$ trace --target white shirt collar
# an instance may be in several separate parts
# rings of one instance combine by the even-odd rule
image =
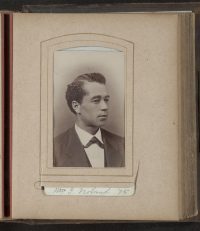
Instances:
[[[90,141],[93,136],[94,136],[100,141],[103,143],[101,131],[101,129],[98,129],[97,133],[94,135],[93,135],[82,129],[76,124],[75,125],[75,130],[78,135],[81,142],[84,146]]]

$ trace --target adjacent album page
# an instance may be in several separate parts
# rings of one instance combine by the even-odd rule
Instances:
[[[29,219],[55,219],[142,220],[179,220],[179,201],[178,140],[178,68],[177,61],[179,57],[177,48],[178,40],[178,13],[150,13],[68,14],[25,14],[15,13],[13,17],[13,63],[12,166],[12,218]]]
[[[3,125],[2,121],[3,115],[3,102],[2,98],[3,92],[2,85],[3,87],[3,79],[4,77],[2,67],[3,60],[2,59],[2,53],[3,41],[2,37],[3,39],[2,33],[3,35],[3,17],[1,13],[0,18],[0,30],[1,34],[0,39],[0,75],[1,76],[0,81],[0,117],[0,219],[2,219],[3,215],[3,175],[3,148],[2,144],[3,140]]]
[[[3,185],[2,187],[3,181],[3,159],[2,136],[2,119],[3,115],[2,108],[3,110],[2,99],[2,82],[3,78],[2,69],[2,44],[3,46],[2,40],[2,36],[0,36],[0,69],[0,77],[1,75],[0,82],[0,116],[1,114],[0,119],[0,220],[3,216]],[[0,31],[2,34],[2,15],[0,15]]]

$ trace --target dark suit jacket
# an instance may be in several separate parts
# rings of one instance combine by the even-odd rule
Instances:
[[[53,166],[56,167],[91,167],[91,165],[83,146],[75,130],[75,127],[73,127],[68,130],[54,139],[54,161]],[[104,145],[105,167],[124,167],[124,158],[125,160],[124,153],[124,138],[111,133],[101,128],[102,138]]]

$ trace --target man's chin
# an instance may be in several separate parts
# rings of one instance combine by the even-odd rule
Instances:
[[[98,123],[98,127],[101,127],[105,125],[106,121],[102,121]]]

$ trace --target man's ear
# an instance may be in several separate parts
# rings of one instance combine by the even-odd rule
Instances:
[[[72,103],[72,107],[77,114],[81,113],[80,112],[80,103],[76,102],[78,101],[73,100]]]

